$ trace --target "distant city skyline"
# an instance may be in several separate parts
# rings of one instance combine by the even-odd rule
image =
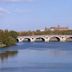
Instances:
[[[30,30],[34,31],[32,30],[42,29],[46,27],[51,27],[59,25],[66,27],[72,28],[72,0],[2,0],[2,1],[0,0],[0,29],[16,30],[17,31],[26,31]]]

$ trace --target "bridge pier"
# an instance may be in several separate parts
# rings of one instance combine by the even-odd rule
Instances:
[[[61,38],[61,42],[66,42],[66,38]]]
[[[23,42],[24,38],[20,37],[20,39],[18,36],[17,41],[19,42]]]
[[[31,42],[35,42],[35,38],[31,38]]]

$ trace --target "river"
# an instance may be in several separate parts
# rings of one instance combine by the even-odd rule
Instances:
[[[17,45],[15,46],[10,47],[6,48],[0,48],[0,72],[72,72],[72,42],[47,42],[49,43],[43,42],[36,42],[32,43],[28,42],[25,42],[21,43],[17,43]]]

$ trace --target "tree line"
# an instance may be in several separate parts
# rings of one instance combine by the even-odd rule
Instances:
[[[46,31],[42,31],[36,30],[38,31],[33,31],[23,32],[19,32],[19,35],[21,36],[25,36],[38,35],[72,35],[72,30],[56,30],[52,31],[50,30]]]

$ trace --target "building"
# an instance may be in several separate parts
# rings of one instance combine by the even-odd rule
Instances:
[[[57,30],[61,30],[59,31],[65,30],[69,30],[69,28],[67,27],[62,27],[59,25],[55,27],[51,27],[48,29],[52,31]]]

